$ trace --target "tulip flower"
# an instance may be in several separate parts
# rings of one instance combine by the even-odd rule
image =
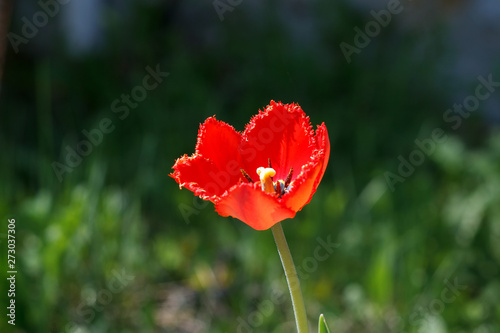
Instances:
[[[316,133],[312,130],[309,120],[298,104],[283,104],[272,101],[265,110],[253,117],[242,133],[238,132],[231,126],[212,117],[208,118],[200,127],[195,153],[190,156],[185,155],[177,160],[173,167],[174,171],[171,175],[179,185],[192,191],[203,199],[213,201],[216,211],[222,216],[233,216],[257,230],[264,230],[285,219],[291,218],[310,201],[322,178],[329,159],[330,145],[326,127],[323,123],[317,127]],[[266,170],[259,174],[259,170]]]
[[[314,131],[307,116],[298,104],[284,104],[271,101],[269,105],[250,120],[243,132],[238,132],[230,125],[210,117],[200,126],[195,151],[191,156],[185,155],[176,160],[171,176],[178,183],[180,188],[187,188],[203,199],[213,202],[216,210],[221,216],[233,216],[256,230],[265,230],[271,228],[283,266],[290,291],[298,332],[303,333],[308,332],[307,318],[298,278],[280,221],[294,217],[312,198],[325,172],[330,152],[330,142],[324,122]]]

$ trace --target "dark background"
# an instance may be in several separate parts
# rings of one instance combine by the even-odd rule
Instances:
[[[491,333],[500,331],[499,279],[500,247],[500,95],[496,90],[466,118],[450,112],[456,121],[445,120],[446,111],[475,93],[479,76],[500,82],[500,5],[495,0],[401,2],[399,12],[347,61],[340,47],[342,41],[355,47],[356,31],[370,22],[393,1],[149,1],[55,1],[2,3],[3,32],[7,32],[0,99],[0,217],[1,270],[7,272],[7,219],[16,219],[16,326],[8,325],[6,315],[8,280],[2,279],[0,331],[16,332],[293,332],[293,317],[280,262],[270,231],[255,231],[236,219],[219,217],[211,204],[202,203],[168,176],[177,157],[193,153],[199,124],[212,114],[242,131],[249,119],[272,100],[299,103],[315,125],[324,121],[329,131],[332,151],[324,179],[309,205],[283,225],[297,267],[304,272],[301,282],[311,327],[314,332],[319,314],[324,313],[333,332],[460,332]],[[149,68],[170,73],[152,90],[140,90]],[[320,237],[339,246],[321,263],[313,257]],[[97,131],[94,144],[83,147],[87,132]],[[128,106],[121,98],[134,92],[140,98]],[[431,141],[434,130],[442,129],[446,136],[438,142]],[[88,156],[67,157],[80,146]],[[422,153],[415,140],[428,143],[428,153]],[[418,165],[401,167],[413,155]],[[37,33],[25,25],[38,22]]]

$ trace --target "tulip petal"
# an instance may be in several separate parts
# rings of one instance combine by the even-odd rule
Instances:
[[[257,230],[265,230],[270,228],[278,222],[288,218],[294,218],[295,212],[285,207],[273,196],[262,191],[257,184],[242,183],[230,189],[227,194],[221,197],[219,201],[215,203],[215,210],[222,216],[232,216],[242,221],[251,227]]]
[[[206,200],[214,201],[226,191],[234,184],[230,183],[229,176],[222,172],[210,161],[198,154],[190,156],[185,155],[177,160],[173,167],[174,171],[170,176],[176,180],[180,188],[184,187],[194,192],[194,194]]]
[[[322,125],[318,125],[316,132],[315,140],[317,145],[318,153],[318,159],[322,159],[323,166],[320,175],[319,180],[318,178],[316,186],[318,186],[324,174],[329,161],[330,153],[330,142],[326,126],[323,121]]]
[[[264,167],[268,165],[268,159],[271,158],[272,166],[276,171],[275,179],[285,179],[292,167],[298,173],[302,166],[308,162],[314,147],[313,131],[312,131],[309,119],[302,110],[298,104],[284,104],[271,101],[270,105],[264,110],[252,118],[242,134],[242,142],[240,149],[244,165],[253,178],[258,167]]]
[[[196,153],[202,156],[213,163],[219,169],[217,173],[222,174],[229,179],[229,183],[232,185],[236,184],[242,176],[240,169],[242,168],[241,159],[238,153],[238,149],[241,139],[241,135],[233,127],[226,123],[215,119],[215,117],[210,117],[200,126],[196,148]]]
[[[310,201],[318,186],[324,174],[329,159],[330,149],[330,141],[324,123],[318,127],[316,136],[317,148],[313,153],[310,162],[303,166],[301,171],[297,178],[291,185],[289,192],[283,198],[284,204],[293,211],[298,211]]]

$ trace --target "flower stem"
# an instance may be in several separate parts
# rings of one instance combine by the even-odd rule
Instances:
[[[307,318],[303,299],[299,281],[297,274],[289,248],[282,228],[281,223],[277,223],[271,228],[285,273],[291,297],[296,323],[298,333],[308,333],[308,329]]]

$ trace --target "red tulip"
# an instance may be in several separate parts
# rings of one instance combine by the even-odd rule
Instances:
[[[222,216],[234,216],[256,230],[264,230],[285,219],[294,217],[299,210],[310,201],[322,178],[328,162],[330,151],[330,143],[325,123],[319,125],[315,134],[308,118],[298,104],[284,104],[272,101],[265,110],[253,117],[242,133],[238,132],[230,125],[210,117],[200,127],[195,153],[190,156],[185,155],[178,159],[173,167],[174,171],[170,176],[174,178],[181,188],[186,187],[202,198],[214,202],[215,210]]]

